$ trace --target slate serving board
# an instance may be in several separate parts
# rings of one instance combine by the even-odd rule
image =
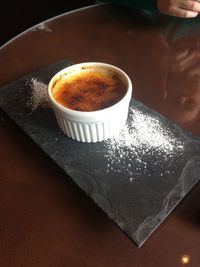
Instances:
[[[126,235],[140,247],[198,181],[200,177],[200,139],[189,134],[178,126],[136,100],[132,100],[127,125],[118,138],[94,144],[86,144],[72,140],[64,135],[58,127],[52,109],[40,107],[34,110],[30,105],[30,99],[32,95],[32,86],[30,82],[33,78],[47,84],[54,73],[71,64],[64,60],[37,70],[0,88],[0,106],[8,116],[12,118],[73,180],[83,191],[91,197],[119,227]]]

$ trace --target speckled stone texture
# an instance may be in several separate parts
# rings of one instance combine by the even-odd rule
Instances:
[[[31,89],[31,79],[37,79],[46,85],[54,73],[70,64],[64,60],[38,70],[0,88],[0,106],[8,116],[12,118],[46,153],[50,157],[55,161],[92,200],[114,221],[125,234],[140,247],[145,241],[170,213],[189,191],[199,180],[200,176],[200,139],[188,133],[156,112],[134,99],[131,103],[129,116],[126,127],[126,134],[131,133],[129,143],[123,143],[125,136],[121,133],[120,145],[116,145],[117,140],[109,140],[101,143],[87,144],[71,140],[62,133],[57,125],[53,111],[48,107],[42,107],[32,110],[30,105]],[[149,123],[148,132],[151,136],[143,134],[139,130],[141,118],[141,128],[145,129],[144,125]],[[161,131],[162,139],[157,140],[159,131]],[[151,144],[144,138],[150,138]]]

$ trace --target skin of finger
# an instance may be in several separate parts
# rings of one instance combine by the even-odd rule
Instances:
[[[158,8],[161,12],[162,13],[167,15],[179,17],[188,18],[196,17],[198,14],[198,12],[195,12],[181,8],[179,8],[181,0],[174,0],[173,2],[170,0],[158,0],[157,2],[157,6]]]
[[[174,7],[176,8],[171,9],[169,13],[164,13],[167,15],[168,15],[184,18],[192,18],[197,16],[198,14],[198,12],[190,11],[185,9]]]
[[[200,3],[196,1],[192,0],[187,0],[185,1],[180,1],[180,2],[178,6],[180,8],[186,9],[190,11],[200,12]]]

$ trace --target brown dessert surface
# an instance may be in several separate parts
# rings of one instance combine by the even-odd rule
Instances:
[[[69,78],[57,81],[53,89],[53,95],[56,101],[65,107],[73,110],[82,111],[95,111],[110,107],[115,104],[122,99],[126,92],[126,87],[123,81],[119,76],[119,75],[100,72],[89,72],[85,72],[79,73],[69,77]]]

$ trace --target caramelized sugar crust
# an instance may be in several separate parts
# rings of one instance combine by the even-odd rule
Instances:
[[[53,94],[56,101],[62,105],[70,109],[80,111],[95,111],[103,109],[111,106],[117,103],[121,99],[122,99],[126,92],[126,88],[124,83],[121,78],[117,75],[113,74],[106,74],[102,72],[84,72],[72,76],[62,81],[56,82],[56,86],[55,91],[53,88]]]

